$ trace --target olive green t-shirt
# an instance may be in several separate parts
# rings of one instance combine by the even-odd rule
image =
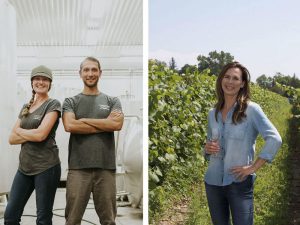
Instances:
[[[59,118],[61,115],[61,105],[59,101],[55,99],[49,99],[33,112],[24,117],[21,115],[22,111],[27,105],[26,103],[20,111],[19,118],[21,121],[20,127],[24,129],[34,129],[38,128],[42,121],[45,115],[50,112],[57,111],[59,115],[55,123],[48,136],[44,141],[40,142],[34,142],[28,141],[22,144],[20,153],[19,158],[19,170],[23,173],[27,175],[35,175],[40,173],[60,163],[58,152],[58,148],[56,144],[55,138],[56,130],[58,126],[59,122]]]
[[[69,169],[100,168],[114,170],[116,169],[115,156],[115,149],[114,132],[100,132],[102,133],[90,134],[79,134],[71,133],[69,143],[69,155],[68,157]],[[85,95],[81,93],[73,97],[66,98],[63,104],[63,112],[70,112],[74,113],[76,119],[85,118],[103,119],[108,117],[111,112],[115,110],[122,111],[120,100],[118,98],[109,96],[103,93],[96,95]]]

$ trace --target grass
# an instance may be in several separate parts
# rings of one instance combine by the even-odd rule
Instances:
[[[291,116],[291,106],[286,102],[283,101],[286,99],[281,99],[280,105],[278,102],[274,102],[272,107],[277,109],[271,116],[270,114],[270,119],[278,130],[282,138],[283,142],[282,146],[276,156],[275,160],[270,164],[265,165],[262,169],[257,172],[257,179],[255,185],[255,224],[270,225],[286,225],[288,210],[288,201],[289,179],[290,175],[289,168],[289,147],[288,143],[289,137],[289,124],[288,122]],[[260,136],[257,142],[257,149],[261,149],[264,142]]]
[[[174,209],[176,206],[180,206],[184,201],[184,203],[189,202],[194,199],[194,195],[197,193],[198,185],[203,178],[205,166],[203,161],[199,160],[195,160],[191,162],[184,162],[180,165],[174,165],[174,168],[167,174],[166,179],[163,185],[156,188],[154,196],[148,196],[153,198],[155,195],[154,204],[158,204],[155,212],[149,211],[149,217],[151,220],[149,224],[159,224],[163,220],[167,220],[176,217]],[[148,208],[154,208],[153,206]]]

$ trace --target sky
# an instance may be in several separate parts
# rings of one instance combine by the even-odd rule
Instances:
[[[161,60],[168,63],[173,56],[179,69],[185,64],[197,65],[197,55],[208,56],[208,53],[214,50],[228,52],[238,61],[245,65],[250,72],[252,82],[261,75],[273,76],[278,72],[291,76],[295,73],[300,80],[300,1],[294,0],[185,0],[149,0],[149,58]]]

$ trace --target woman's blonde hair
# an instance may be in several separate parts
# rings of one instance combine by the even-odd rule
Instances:
[[[21,114],[23,117],[26,117],[29,113],[30,108],[32,105],[34,101],[35,93],[35,92],[32,88],[32,97],[27,105],[23,110]]]
[[[29,113],[29,111],[34,101],[35,95],[36,93],[33,88],[32,81],[34,78],[31,79],[32,92],[32,96],[29,102],[26,106],[22,111],[21,115],[24,117],[26,117]],[[51,87],[52,81],[53,80],[49,79],[50,83],[48,91],[50,91]]]

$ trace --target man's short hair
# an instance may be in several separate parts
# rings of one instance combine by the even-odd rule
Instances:
[[[98,68],[100,72],[101,70],[101,68],[99,60],[94,57],[88,56],[90,57],[87,57],[81,62],[80,67],[80,72],[81,72],[83,65],[84,62],[87,61],[92,61],[97,63],[98,64]]]

